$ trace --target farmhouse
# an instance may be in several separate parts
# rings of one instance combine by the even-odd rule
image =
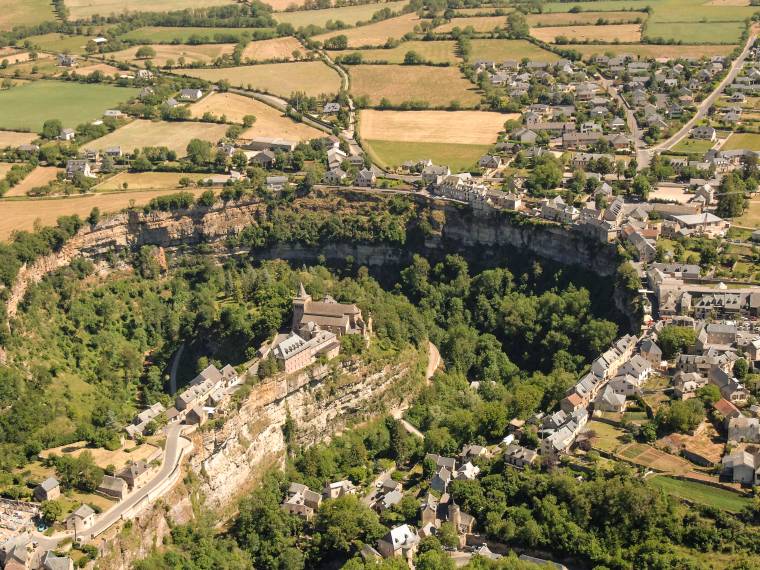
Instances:
[[[66,166],[66,178],[71,181],[75,176],[80,175],[89,178],[94,178],[97,176],[92,173],[90,162],[82,159],[68,159]]]
[[[203,92],[199,89],[195,89],[185,88],[180,91],[179,96],[179,100],[184,101],[195,102],[199,100],[203,97]]]

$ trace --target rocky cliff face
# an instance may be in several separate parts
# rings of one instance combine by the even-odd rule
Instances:
[[[101,567],[116,570],[127,570],[134,561],[146,557],[154,546],[160,546],[174,524],[186,523],[194,517],[193,504],[223,513],[232,511],[237,499],[253,488],[268,468],[284,463],[288,445],[284,428],[287,421],[293,427],[292,440],[299,445],[308,445],[328,439],[350,424],[365,420],[398,405],[415,394],[422,385],[426,362],[423,354],[409,348],[390,361],[381,363],[351,362],[340,365],[318,366],[304,373],[270,379],[253,387],[239,408],[233,407],[226,410],[224,424],[215,429],[203,429],[192,434],[195,451],[187,463],[185,480],[155,504],[145,509],[133,522],[110,530],[99,545],[104,557],[99,560]]]

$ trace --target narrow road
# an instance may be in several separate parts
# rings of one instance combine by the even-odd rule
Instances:
[[[397,469],[395,465],[380,473],[371,483],[368,487],[368,492],[361,498],[361,502],[367,506],[371,506],[372,502],[373,502],[377,495],[377,488],[381,481],[382,481],[388,477]]]
[[[435,345],[429,341],[428,344],[428,361],[425,376],[426,384],[429,384],[435,373],[441,365],[441,359],[439,351]],[[424,440],[425,438],[424,434],[402,417],[408,406],[408,402],[393,411],[391,414],[393,418],[398,420],[407,432]]]
[[[601,83],[608,93],[620,103],[625,113],[627,127],[630,131],[634,146],[638,168],[641,169],[649,165],[651,158],[651,152],[646,149],[646,145],[643,140],[643,132],[639,127],[633,111],[626,100],[620,94],[617,88],[612,85],[612,82],[605,78],[601,78]]]
[[[177,393],[177,374],[178,366],[182,356],[185,346],[184,341],[175,354],[172,363],[170,371],[170,395],[173,396]]]
[[[654,152],[663,152],[671,149],[686,136],[687,136],[696,123],[704,117],[709,109],[715,102],[726,86],[733,82],[741,69],[757,36],[757,32],[753,30],[750,34],[748,39],[740,55],[734,60],[728,73],[711,94],[706,97],[698,107],[694,116],[676,133],[668,139],[653,147]]]

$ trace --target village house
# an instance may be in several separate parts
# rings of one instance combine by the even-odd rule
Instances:
[[[326,499],[335,499],[347,495],[351,495],[356,493],[356,487],[348,479],[335,482],[326,482],[323,491],[323,497]]]
[[[713,366],[710,370],[708,375],[710,383],[716,385],[719,389],[723,398],[735,404],[741,404],[746,403],[750,395],[748,390],[734,377],[718,366]]]
[[[69,515],[66,520],[66,529],[70,531],[82,532],[92,527],[95,523],[95,512],[89,505],[83,504]]]
[[[54,500],[60,497],[60,483],[53,477],[49,477],[35,488],[33,493],[36,500],[40,502]]]
[[[41,559],[42,570],[74,570],[74,565],[73,560],[67,556],[60,556],[51,551],[46,551]]]
[[[401,557],[409,561],[411,561],[419,545],[419,536],[409,525],[405,524],[392,529],[377,542],[377,550],[384,558]]]
[[[186,88],[179,91],[179,100],[184,101],[195,102],[199,100],[203,97],[203,93],[201,89]]]
[[[155,404],[139,413],[133,420],[131,424],[125,427],[125,431],[130,438],[134,439],[139,436],[143,436],[148,425],[166,411],[165,407],[159,402],[156,402]]]
[[[703,140],[715,141],[717,138],[717,134],[715,129],[708,125],[703,126],[699,126],[692,129],[691,135],[694,139]]]
[[[626,394],[617,393],[612,385],[607,385],[599,394],[594,402],[594,410],[596,411],[621,413],[625,410],[626,402]]]
[[[673,376],[674,395],[678,398],[684,400],[695,397],[697,391],[708,383],[707,378],[696,372],[685,372],[680,370]]]
[[[90,162],[86,160],[78,159],[68,159],[66,165],[66,180],[73,180],[75,176],[80,175],[86,178],[94,178],[97,176],[92,172]]]
[[[722,462],[723,467],[722,476],[733,482],[748,486],[755,486],[760,484],[760,453],[751,453],[745,450],[737,450],[732,453],[723,457]]]
[[[538,460],[538,453],[517,444],[509,444],[505,449],[503,458],[506,463],[520,469],[534,465]]]
[[[125,498],[129,491],[128,485],[126,481],[119,477],[107,475],[104,475],[103,480],[96,490],[99,494],[114,498],[119,501]]]
[[[729,420],[728,427],[728,439],[729,443],[760,443],[760,419],[741,416]]]
[[[124,480],[128,485],[131,490],[139,488],[146,484],[150,480],[153,470],[145,460],[138,460],[127,465],[116,474],[117,477]]]
[[[365,187],[373,187],[375,184],[377,179],[375,173],[371,169],[363,168],[357,174],[354,183],[356,186]]]
[[[4,569],[17,570],[25,570],[30,567],[33,544],[32,537],[28,532],[23,532],[19,534],[12,535],[0,543],[0,564]]]
[[[307,520],[311,520],[322,501],[322,496],[318,493],[310,490],[308,486],[297,483],[291,483],[288,490],[287,495],[281,504],[282,510],[288,513],[299,516]]]
[[[324,183],[331,185],[338,185],[347,179],[348,176],[346,172],[339,167],[335,167],[335,168],[328,170],[325,174],[323,179]]]

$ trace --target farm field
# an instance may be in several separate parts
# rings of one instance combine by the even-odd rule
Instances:
[[[28,144],[35,140],[38,137],[36,133],[19,132],[11,131],[0,131],[0,148],[12,147],[16,147],[22,144]]]
[[[11,169],[13,165],[12,163],[8,163],[0,162],[0,179],[4,178],[6,175]]]
[[[609,42],[638,42],[641,37],[641,24],[618,24],[616,25],[563,26],[532,28],[529,34],[537,39],[549,43],[555,42],[558,37],[562,37],[581,42],[592,41]]]
[[[760,134],[748,133],[732,133],[721,148],[721,150],[733,150],[742,149],[760,151]]]
[[[57,67],[57,61],[52,58],[44,58],[41,60],[17,64],[4,69],[0,68],[0,76],[7,77],[13,77],[18,73],[24,75],[34,76],[35,79],[48,78],[52,78],[62,74],[62,68]]]
[[[704,56],[727,55],[737,46],[724,44],[716,45],[663,45],[647,44],[595,45],[571,44],[563,47],[579,52],[587,59],[596,54],[609,54],[614,55],[629,54],[647,58],[669,58],[676,59],[681,57],[688,58],[699,58]]]
[[[131,191],[107,193],[100,193],[60,198],[36,199],[16,199],[0,201],[0,207],[4,215],[0,218],[0,239],[7,239],[13,231],[25,230],[29,231],[33,230],[37,219],[43,225],[54,225],[58,217],[65,215],[78,215],[84,218],[89,214],[93,207],[98,207],[103,213],[110,212],[116,212],[128,207],[133,203],[137,206],[144,205],[155,197],[176,192],[176,190],[158,190],[156,191]],[[200,188],[186,190],[197,196],[205,190]]]
[[[665,476],[656,476],[647,480],[649,484],[660,489],[673,496],[713,507],[735,512],[739,512],[745,507],[752,504],[752,499],[737,493],[692,481],[676,479]]]
[[[210,112],[218,116],[225,114],[228,120],[241,124],[245,115],[252,115],[256,116],[256,123],[242,134],[242,138],[263,137],[274,137],[300,141],[324,136],[323,132],[305,124],[294,121],[279,111],[264,103],[248,97],[231,93],[213,93],[189,107],[193,118],[199,118],[206,112]]]
[[[506,28],[506,16],[474,16],[472,17],[458,17],[452,18],[449,22],[434,29],[435,32],[444,33],[450,32],[456,28],[464,29],[471,27],[477,32],[489,32],[499,28]]]
[[[194,122],[174,122],[150,121],[138,119],[112,132],[105,136],[85,144],[86,149],[94,149],[103,150],[110,147],[120,146],[123,152],[131,152],[138,148],[153,146],[164,146],[176,152],[178,156],[185,156],[187,144],[193,139],[200,139],[215,143],[224,136],[227,126],[218,124]]]
[[[536,61],[544,61],[549,62],[556,61],[560,59],[558,55],[554,53],[543,49],[528,41],[524,40],[492,39],[473,39],[471,42],[471,52],[470,59],[473,61],[497,61],[510,59],[519,61],[524,58]]]
[[[416,142],[412,143],[393,141],[373,140],[363,139],[363,145],[374,161],[385,167],[393,167],[401,165],[404,161],[429,159],[437,164],[448,165],[453,172],[468,170],[474,166],[479,158],[488,151],[491,145],[474,145],[447,143],[422,143]]]
[[[32,36],[25,38],[19,42],[20,46],[30,41],[30,45],[37,47],[39,50],[60,53],[65,51],[75,54],[85,54],[87,43],[95,36],[74,35],[70,35],[58,33],[49,33],[41,35]]]
[[[106,468],[109,464],[115,466],[118,471],[130,461],[135,462],[148,459],[160,452],[159,448],[148,443],[137,445],[131,442],[119,449],[112,451],[102,448],[93,448],[88,446],[87,442],[81,441],[55,448],[45,449],[38,455],[42,458],[47,458],[54,454],[59,456],[68,455],[73,457],[77,457],[86,451],[90,452],[95,463],[102,468]]]
[[[75,71],[76,75],[86,76],[97,71],[105,75],[110,76],[125,73],[111,65],[103,63],[95,63],[91,65],[86,65],[76,68]]]
[[[584,12],[575,13],[559,13],[531,14],[527,16],[527,22],[531,27],[548,26],[594,25],[600,18],[606,20],[611,24],[629,23],[634,22],[638,19],[642,21],[646,19],[647,14],[642,12],[625,11],[601,12]]]
[[[734,225],[751,228],[760,228],[760,201],[756,200],[750,200],[748,205],[741,216],[733,219]]]
[[[0,61],[5,62],[9,65],[13,65],[30,61],[30,53],[27,51],[20,51],[14,53],[0,56]],[[38,52],[38,60],[43,59],[49,58],[49,55],[44,53],[40,54]]]
[[[250,88],[275,94],[284,97],[289,97],[294,91],[302,91],[309,95],[315,96],[325,93],[337,93],[340,89],[341,81],[337,73],[321,61],[301,62],[232,67],[220,69],[194,69],[183,70],[183,74],[214,82],[224,79],[230,81],[231,85],[243,88]]]
[[[296,29],[310,25],[324,27],[327,22],[331,20],[335,22],[340,21],[347,25],[353,26],[360,21],[369,21],[374,14],[380,10],[386,8],[396,12],[400,11],[408,2],[407,0],[366,4],[316,10],[306,10],[276,13],[274,16],[277,22],[292,24]]]
[[[10,0],[2,3],[2,13],[0,13],[0,31],[7,31],[17,26],[27,25],[28,26],[36,25],[46,21],[51,21],[55,20],[55,15],[52,8],[52,4],[47,0]]]
[[[90,18],[94,15],[105,16],[130,12],[159,12],[225,5],[229,4],[229,0],[65,0],[65,4],[70,13],[69,20],[74,20]]]
[[[266,28],[237,28],[197,27],[184,27],[180,28],[174,27],[147,26],[130,31],[122,35],[119,39],[131,40],[143,42],[170,43],[175,41],[179,43],[187,43],[190,38],[194,36],[203,40],[199,43],[224,43],[237,42],[243,39],[252,39],[255,34],[269,34],[274,35],[274,29]]]
[[[519,119],[518,113],[508,114],[493,112],[466,111],[389,111],[361,110],[359,117],[359,124],[361,139],[412,142],[456,143],[467,145],[490,145],[495,143],[498,135],[504,128],[504,123],[509,120]]]
[[[337,55],[347,55],[353,53],[361,53],[364,62],[382,62],[396,64],[403,63],[406,52],[415,51],[423,60],[435,63],[455,63],[459,61],[455,51],[456,43],[450,40],[442,41],[412,41],[404,42],[395,48],[383,49],[347,50],[333,53]]]
[[[371,105],[377,105],[384,97],[394,105],[409,101],[424,101],[433,107],[437,106],[441,107],[448,106],[453,101],[457,101],[464,107],[472,107],[480,103],[480,96],[473,85],[463,77],[457,68],[448,67],[371,65],[350,66],[349,72],[351,77],[351,93],[356,96],[368,96]]]
[[[38,166],[18,184],[8,190],[4,197],[26,196],[28,191],[37,187],[44,186],[51,181],[56,179],[57,174],[62,170],[55,167],[48,167]]]
[[[313,40],[323,42],[328,39],[340,35],[345,35],[348,40],[348,47],[354,48],[363,47],[374,47],[384,45],[389,38],[400,39],[406,34],[413,31],[415,27],[421,21],[414,12],[397,17],[355,28],[334,31],[312,37]]]
[[[0,127],[11,129],[28,129],[36,132],[40,130],[45,120],[56,118],[60,119],[66,127],[74,127],[79,124],[99,118],[106,109],[111,108],[135,95],[138,90],[107,85],[97,85],[42,80],[32,82],[0,92]]]
[[[646,38],[659,38],[687,43],[717,43],[734,44],[738,43],[744,28],[743,22],[712,22],[708,23],[674,22],[651,22],[647,25]]]
[[[684,138],[671,149],[675,152],[696,153],[703,154],[712,148],[715,143],[708,140]]]
[[[188,178],[194,181],[208,177],[208,174],[196,173],[147,172],[136,173],[126,172],[121,172],[102,182],[93,188],[96,192],[118,191],[123,189],[123,185],[126,181],[128,190],[132,191],[141,190],[180,189],[179,182],[181,178]]]
[[[264,40],[254,41],[247,45],[242,54],[242,61],[250,60],[253,61],[279,60],[292,59],[292,55],[295,50],[300,51],[303,55],[307,51],[301,43],[294,37],[284,37]]]
[[[188,64],[197,62],[203,64],[211,62],[222,56],[231,54],[234,48],[234,44],[220,44],[184,45],[159,45],[152,46],[156,52],[156,56],[150,59],[155,65],[162,66],[169,60],[176,62],[182,57]],[[143,66],[147,59],[136,59],[136,53],[142,46],[135,46],[124,50],[105,54],[109,60],[121,61]]]

